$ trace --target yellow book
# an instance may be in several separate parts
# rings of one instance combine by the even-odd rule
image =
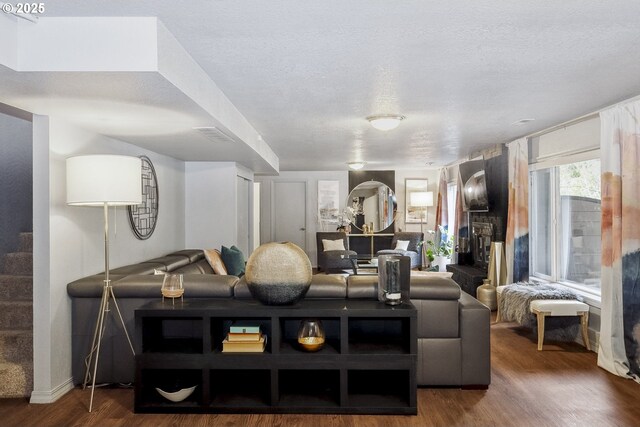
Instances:
[[[232,342],[259,342],[262,337],[262,333],[233,333],[229,332],[227,336],[227,341]]]
[[[243,341],[245,342],[230,341],[226,339],[222,342],[223,346],[222,352],[263,352],[266,346],[266,336],[261,336],[259,341]]]

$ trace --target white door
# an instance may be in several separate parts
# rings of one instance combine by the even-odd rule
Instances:
[[[306,251],[306,182],[274,182],[274,192],[272,208],[273,240],[277,242],[288,241],[297,245],[301,248]]]

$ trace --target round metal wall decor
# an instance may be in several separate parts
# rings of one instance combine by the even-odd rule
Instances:
[[[140,156],[142,163],[142,203],[139,205],[128,206],[129,220],[133,231],[137,238],[143,240],[147,239],[153,234],[157,222],[159,202],[158,182],[155,170],[152,163],[148,157],[144,156]]]

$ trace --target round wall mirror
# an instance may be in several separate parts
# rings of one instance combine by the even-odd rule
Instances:
[[[348,217],[353,226],[362,231],[366,231],[374,233],[383,231],[393,224],[397,209],[396,197],[392,189],[385,184],[377,181],[368,181],[359,184],[350,192],[346,204]]]

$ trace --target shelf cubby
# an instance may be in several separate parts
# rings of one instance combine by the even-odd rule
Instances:
[[[143,320],[143,330],[145,331],[142,337],[142,353],[202,353],[203,349],[203,321],[201,317],[148,317]]]
[[[350,318],[348,322],[348,350],[350,354],[409,354],[411,350],[411,338],[408,318]]]
[[[253,325],[258,325],[263,335],[267,337],[266,347],[264,353],[271,353],[272,330],[270,317],[253,317],[243,316],[240,317],[211,318],[211,352],[218,353],[222,352],[222,342],[226,337],[232,324],[240,322]]]
[[[401,407],[409,407],[410,403],[410,383],[409,371],[405,370],[348,370],[348,400],[349,406],[362,407],[388,408]]]
[[[302,349],[298,344],[297,339],[297,335],[301,322],[310,318],[302,317],[296,318],[280,318],[280,331],[281,336],[280,345],[280,353],[289,354],[305,353],[311,355],[317,354],[319,355],[340,354],[340,318],[313,318],[321,321],[325,332],[325,344],[322,349],[316,352],[308,352]]]
[[[291,407],[338,407],[340,404],[340,374],[339,370],[313,370],[309,369],[297,370],[290,370],[284,369],[279,371],[279,405]]]
[[[144,407],[149,407],[170,409],[187,408],[196,408],[202,405],[202,371],[198,369],[142,369],[139,391],[137,385],[136,396],[137,405]],[[184,400],[180,402],[172,402],[160,395],[156,388],[159,388],[167,392],[174,392],[180,389],[192,387],[197,386],[192,394]]]
[[[210,369],[211,407],[267,407],[270,403],[271,370],[266,369],[225,369]]]

